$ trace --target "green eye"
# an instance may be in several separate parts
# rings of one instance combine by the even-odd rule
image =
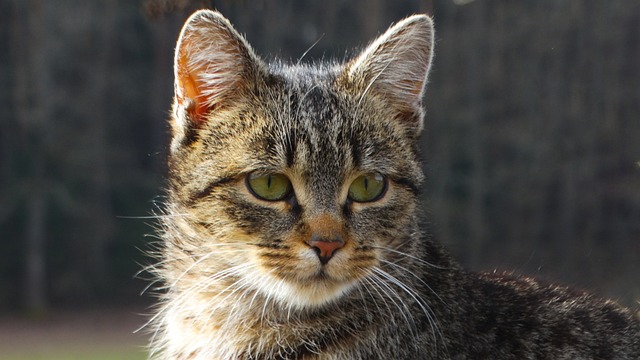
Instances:
[[[284,175],[275,173],[273,174],[250,173],[247,177],[246,183],[253,195],[260,199],[270,201],[279,201],[284,199],[292,192],[292,186],[290,180]]]
[[[369,202],[377,200],[382,197],[386,188],[386,179],[381,174],[375,173],[358,176],[351,184],[348,191],[348,198],[357,202]]]

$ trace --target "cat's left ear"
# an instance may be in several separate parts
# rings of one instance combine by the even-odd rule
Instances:
[[[189,17],[182,30],[176,47],[174,71],[175,77],[174,120],[172,124],[174,129],[174,144],[178,144],[185,134],[200,128],[220,110],[234,105],[243,99],[251,85],[261,74],[263,63],[256,55],[244,37],[237,32],[226,18],[217,12],[209,10],[199,10]]]
[[[423,113],[422,104],[422,98],[433,56],[434,38],[434,27],[431,18],[426,15],[414,15],[403,20],[393,26],[373,42],[357,57],[347,65],[347,75],[351,82],[359,85],[359,92],[367,92],[372,91],[384,98],[389,100],[389,105],[394,108],[409,128],[417,134],[422,130]]]

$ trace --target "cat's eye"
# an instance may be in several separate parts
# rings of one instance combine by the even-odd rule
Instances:
[[[259,173],[250,173],[246,179],[246,183],[253,195],[260,199],[270,201],[277,201],[284,200],[292,191],[292,185],[289,179],[285,175],[276,173],[269,174]]]
[[[360,175],[351,184],[348,191],[348,198],[353,201],[358,202],[370,202],[378,200],[383,196],[387,186],[386,180],[380,173],[372,173],[368,174]]]

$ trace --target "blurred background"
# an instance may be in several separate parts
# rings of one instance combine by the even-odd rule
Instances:
[[[305,61],[347,58],[395,21],[414,13],[428,13],[435,17],[437,39],[435,62],[426,94],[427,119],[421,145],[427,178],[424,190],[426,220],[431,233],[471,269],[511,270],[583,287],[632,307],[640,297],[640,2],[633,0],[592,1],[584,0],[477,1],[453,0],[256,0],[252,1],[126,0],[0,0],[0,326],[0,354],[13,354],[15,359],[144,358],[145,334],[130,334],[143,323],[153,296],[141,293],[148,284],[147,274],[137,272],[152,260],[143,255],[153,235],[153,219],[147,219],[162,200],[168,133],[167,121],[173,88],[173,50],[182,23],[193,10],[203,7],[218,8],[266,59],[277,57],[295,61],[308,50]],[[104,344],[104,356],[85,351],[79,344]]]

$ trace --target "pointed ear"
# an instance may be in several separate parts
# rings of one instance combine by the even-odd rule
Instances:
[[[422,105],[422,97],[433,56],[434,36],[434,29],[432,20],[427,15],[414,15],[403,20],[393,26],[373,42],[357,57],[347,65],[347,75],[353,84],[358,84],[360,92],[372,91],[390,101],[390,106],[400,114],[409,116],[402,116],[411,128],[417,132],[421,131],[423,114]]]
[[[261,63],[247,42],[220,13],[208,10],[200,10],[191,15],[183,27],[176,48],[174,69],[175,73],[175,120],[183,124],[177,124],[182,127],[198,128],[207,118],[211,111],[230,105],[246,90],[247,84],[256,73]]]

